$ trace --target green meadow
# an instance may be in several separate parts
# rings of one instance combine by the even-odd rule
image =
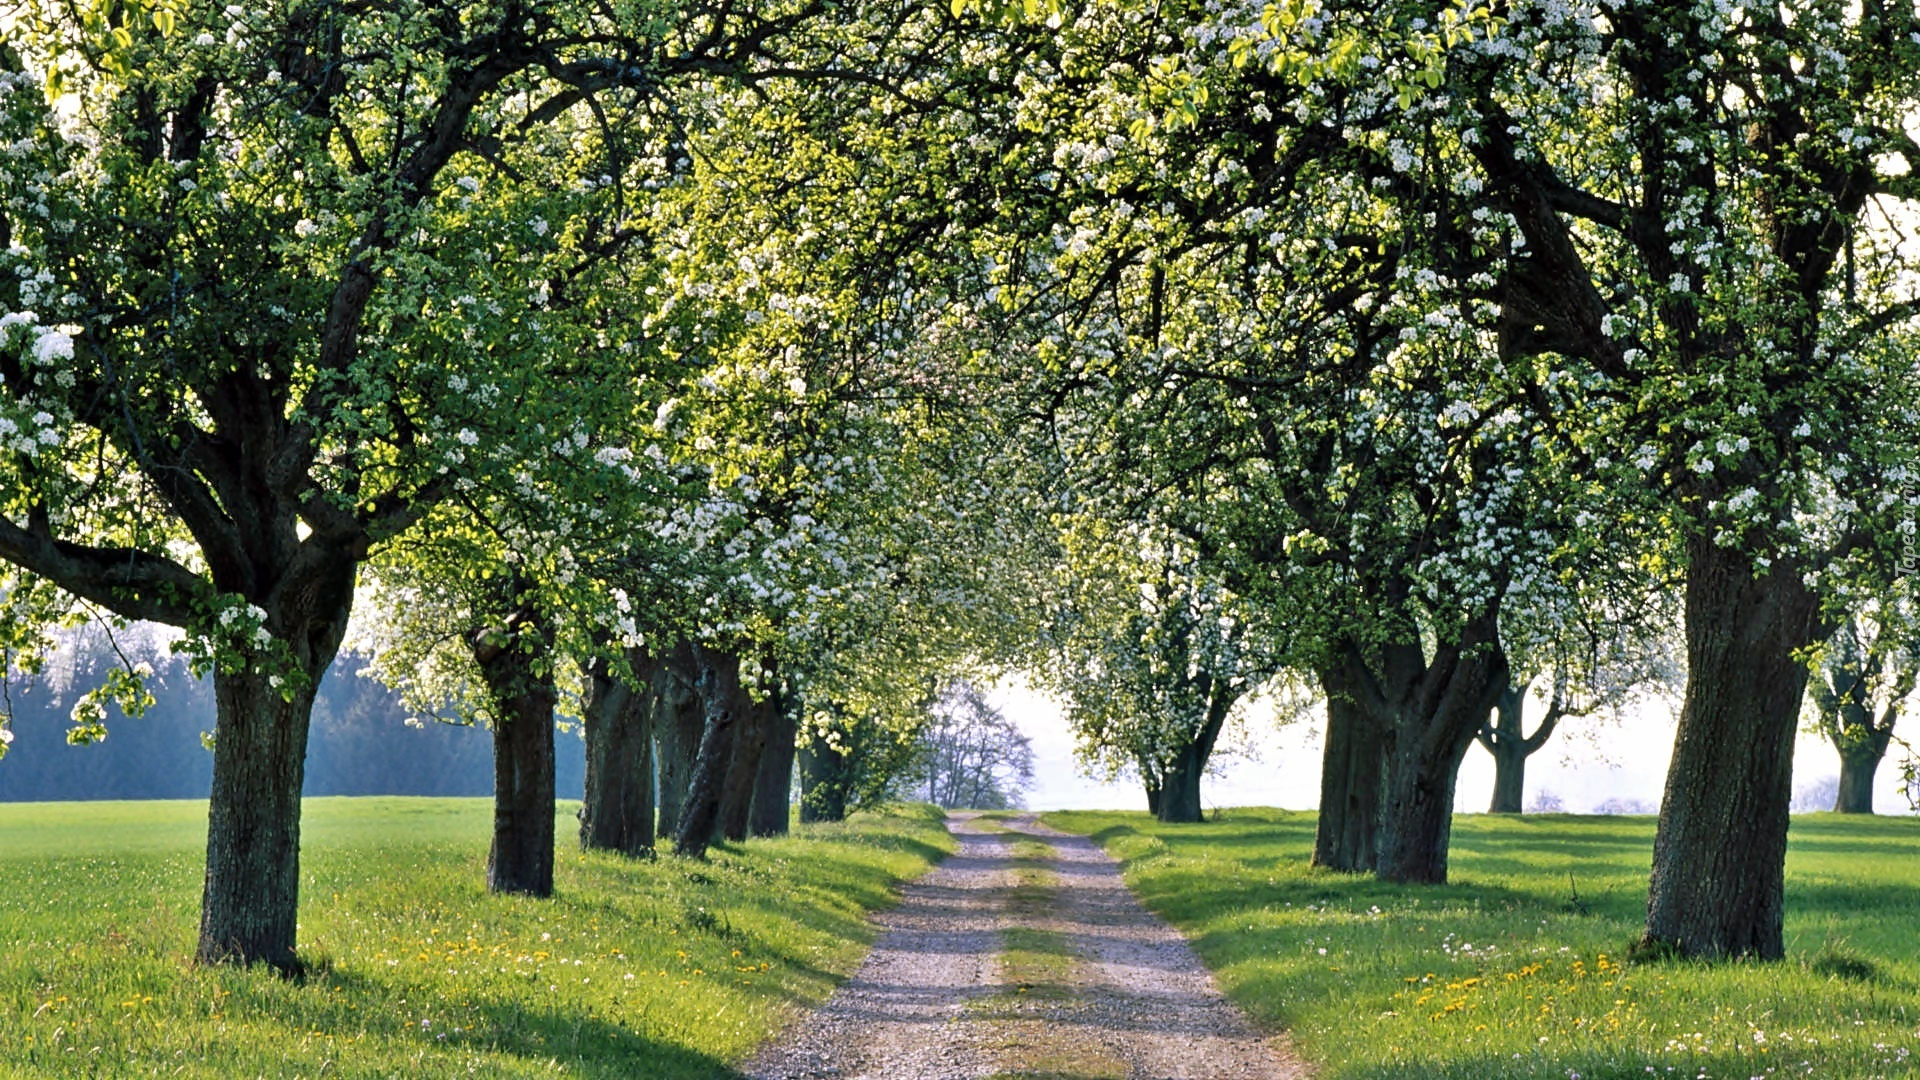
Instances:
[[[709,862],[635,861],[571,851],[574,806],[562,806],[555,899],[490,897],[482,886],[491,810],[487,799],[308,799],[304,820],[300,946],[315,972],[297,984],[263,971],[197,969],[188,963],[197,924],[206,809],[200,802],[0,804],[0,1076],[374,1077],[421,1076],[718,1078],[800,1009],[819,1002],[857,965],[871,939],[867,913],[894,901],[899,883],[924,871],[952,847],[934,811],[914,807],[801,830],[794,837],[715,849]]]
[[[1124,863],[1126,879],[1147,904],[1183,930],[1229,994],[1262,1025],[1285,1027],[1325,1080],[1688,1077],[1875,1078],[1920,1075],[1920,819],[1802,817],[1793,824],[1788,867],[1788,959],[1779,964],[1635,962],[1626,957],[1642,926],[1654,825],[1650,818],[1544,816],[1455,818],[1449,886],[1403,887],[1307,868],[1316,818],[1310,813],[1232,809],[1206,825],[1165,826],[1136,813],[1052,813],[1048,824],[1092,835]]]

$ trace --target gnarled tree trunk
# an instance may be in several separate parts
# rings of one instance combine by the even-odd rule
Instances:
[[[1385,696],[1372,702],[1390,724],[1376,869],[1381,880],[1403,883],[1444,883],[1447,879],[1451,821],[1458,770],[1465,753],[1484,726],[1489,710],[1507,685],[1508,667],[1504,652],[1498,647],[1495,615],[1489,611],[1464,626],[1457,642],[1443,642],[1421,670],[1387,661],[1378,684]],[[1417,644],[1410,642],[1394,648],[1418,650]]]
[[[698,692],[699,663],[692,646],[682,643],[664,656],[651,688],[655,696],[654,728],[657,746],[658,780],[658,836],[675,836],[696,763],[705,723],[705,705]]]
[[[1375,718],[1360,707],[1345,665],[1333,665],[1319,674],[1327,702],[1327,739],[1324,747],[1318,822],[1311,865],[1344,872],[1372,872],[1376,863],[1378,823],[1386,754],[1384,733]]]
[[[1819,639],[1818,601],[1791,560],[1777,556],[1770,570],[1755,576],[1750,557],[1700,538],[1692,541],[1685,594],[1688,678],[1657,831],[1643,947],[1672,950],[1690,957],[1754,956],[1771,959],[1783,956],[1784,861],[1791,793],[1791,753],[1808,671],[1794,654]]]
[[[550,631],[532,611],[524,609],[507,620],[504,628],[489,628],[474,635],[473,651],[492,704],[495,785],[493,830],[487,866],[487,884],[490,892],[552,896],[555,836],[554,710],[558,699],[552,672]]]
[[[695,647],[700,673],[696,689],[705,709],[705,721],[697,757],[675,835],[676,854],[700,859],[719,834],[723,800],[739,728],[751,722],[743,715],[746,702],[739,681],[739,658],[703,647]]]
[[[722,787],[719,830],[722,837],[733,842],[744,841],[748,835],[761,761],[767,745],[777,705],[771,690],[773,671],[769,669],[762,672],[761,695],[757,700],[741,681],[735,684],[740,699],[737,705],[740,722],[735,735],[732,756],[725,774]]]
[[[773,695],[767,743],[762,755],[755,785],[750,830],[752,836],[786,835],[790,831],[791,801],[798,727],[797,704],[788,692]]]
[[[816,736],[798,752],[801,785],[800,820],[805,823],[845,820],[848,811],[847,754],[827,744]]]
[[[266,675],[250,672],[215,675],[217,729],[201,925],[196,957],[200,963],[263,962],[292,975],[302,969],[295,952],[299,873],[300,804],[310,713],[319,675],[287,702]]]
[[[598,657],[589,665],[582,714],[586,752],[584,792],[580,821],[580,841],[583,849],[611,851],[632,856],[651,855],[655,842],[653,738],[654,696],[650,691],[658,676],[659,663],[642,649],[628,649],[626,659],[634,682],[640,689],[618,677],[606,657]]]

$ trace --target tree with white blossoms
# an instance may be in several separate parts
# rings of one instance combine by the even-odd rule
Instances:
[[[1489,813],[1523,812],[1526,762],[1547,744],[1567,719],[1616,719],[1628,709],[1650,700],[1676,698],[1685,681],[1673,594],[1627,566],[1617,566],[1611,573],[1565,574],[1537,592],[1528,610],[1511,612],[1501,625],[1502,647],[1509,657],[1511,675],[1477,741],[1495,761],[1495,778]],[[1530,734],[1526,729],[1527,702],[1537,700],[1545,707]]]
[[[394,687],[416,713],[487,725],[494,735],[494,821],[487,868],[489,890],[547,897],[553,891],[555,716],[565,684],[580,687],[568,703],[588,744],[588,789],[581,829],[582,846],[645,855],[654,847],[651,702],[644,692],[653,674],[641,627],[667,622],[668,611],[637,610],[630,588],[660,595],[677,553],[649,543],[650,529],[682,491],[673,470],[632,465],[629,426],[587,422],[594,411],[562,385],[558,399],[515,401],[514,413],[548,444],[537,460],[525,460],[522,447],[480,446],[467,451],[455,493],[407,533],[384,546],[367,565],[366,601],[351,644],[372,656],[366,673]],[[631,411],[632,382],[608,381],[623,392],[591,394],[616,418]],[[610,430],[624,442],[606,442]]]
[[[1060,582],[1042,646],[1048,654],[1043,682],[1063,697],[1082,761],[1107,777],[1131,773],[1144,785],[1150,811],[1163,822],[1198,822],[1204,818],[1200,784],[1214,759],[1220,737],[1245,697],[1275,672],[1279,630],[1265,622],[1271,613],[1253,608],[1211,576],[1192,547],[1165,530],[1131,523],[1110,524],[1096,521],[1070,524],[1063,539],[1063,563],[1054,574]]]
[[[1793,3],[1763,10],[1656,0],[1588,5],[1553,2],[1511,7],[1434,62],[1431,88],[1406,81],[1416,57],[1398,42],[1454,18],[1451,6],[1408,4],[1388,11],[1302,4],[1308,19],[1270,29],[1294,41],[1360,41],[1359,53],[1308,78],[1299,117],[1345,147],[1375,149],[1394,169],[1381,192],[1462,237],[1484,236],[1495,259],[1484,287],[1509,354],[1532,359],[1581,388],[1574,409],[1554,414],[1554,428],[1613,492],[1651,489],[1659,500],[1635,510],[1671,539],[1648,544],[1643,557],[1683,572],[1688,677],[1656,845],[1644,947],[1692,956],[1781,956],[1790,751],[1807,670],[1801,654],[1823,638],[1822,594],[1860,550],[1895,540],[1863,533],[1849,504],[1874,511],[1907,498],[1890,480],[1912,462],[1915,385],[1910,340],[1920,305],[1896,223],[1920,195],[1920,146],[1896,121],[1920,105],[1920,23],[1910,5]],[[1187,59],[1222,71],[1234,61],[1223,48]]]
[[[1839,813],[1874,814],[1874,789],[1879,769],[1890,749],[1897,745],[1912,750],[1895,732],[1920,677],[1920,628],[1914,623],[1908,580],[1902,577],[1896,587],[1869,601],[1859,601],[1837,618],[1838,626],[1816,654],[1808,687],[1809,729],[1819,734],[1839,755],[1841,766],[1832,810]]]
[[[760,790],[782,795],[792,752],[805,744],[804,772],[817,777],[840,770],[851,747],[900,744],[899,730],[872,738],[854,727],[909,717],[929,687],[1012,637],[1003,631],[1019,617],[1028,484],[1002,455],[1003,405],[978,378],[978,330],[942,289],[944,248],[925,233],[928,191],[946,181],[937,173],[876,168],[876,157],[848,157],[832,118],[853,99],[887,112],[901,103],[892,90],[931,69],[926,57],[879,29],[846,57],[846,42],[831,42],[832,63],[880,70],[875,79],[784,84],[777,94],[714,95],[688,143],[695,181],[662,194],[672,241],[667,302],[687,317],[715,361],[674,403],[666,422],[687,425],[681,453],[710,472],[712,493],[684,512],[686,541],[706,550],[713,575],[689,633],[699,642],[751,658],[784,700],[765,743],[748,727],[744,752],[767,755]],[[876,9],[878,19],[901,19],[909,37],[954,26],[944,11]],[[753,832],[785,825],[755,810]],[[904,53],[874,52],[874,40],[893,40]],[[886,146],[894,140],[882,131],[862,129]]]
[[[617,123],[686,80],[753,74],[784,30],[820,13],[820,4],[682,5],[671,11],[398,0],[351,8],[294,0],[242,7],[170,1],[77,7],[35,2],[16,6],[0,62],[0,557],[109,612],[183,627],[213,661],[219,717],[198,960],[260,962],[296,972],[299,797],[311,694],[345,633],[358,567],[372,549],[402,532],[451,492],[450,448],[520,438],[520,425],[501,405],[521,382],[562,377],[582,342],[549,340],[530,316],[584,264],[624,244],[628,205]]]
[[[1920,197],[1920,146],[1899,121],[1920,106],[1920,24],[1911,6],[1807,0],[1764,10],[1666,0],[1507,4],[1290,2],[1276,5],[1212,5],[1160,20],[1134,63],[1083,66],[1109,75],[1075,100],[1089,137],[1062,149],[1051,180],[1110,192],[1057,236],[1062,252],[1088,252],[1108,238],[1215,204],[1206,235],[1229,238],[1228,222],[1246,225],[1241,266],[1280,282],[1266,251],[1347,253],[1354,271],[1300,274],[1351,306],[1403,303],[1402,332],[1465,325],[1492,343],[1459,377],[1526,389],[1535,433],[1601,503],[1590,512],[1637,528],[1639,556],[1658,574],[1683,573],[1688,678],[1655,854],[1644,946],[1691,956],[1780,956],[1790,747],[1806,675],[1803,651],[1823,639],[1821,592],[1861,547],[1896,542],[1858,529],[1844,506],[1910,502],[1891,480],[1913,459],[1915,286],[1897,224]],[[1402,227],[1387,245],[1373,229],[1355,229],[1351,244],[1326,223],[1360,194]],[[1062,34],[1124,23],[1118,6],[1075,11]],[[1134,199],[1130,190],[1179,175],[1192,195]],[[1147,257],[1136,310],[1158,311]],[[1265,369],[1274,380],[1305,381],[1311,363]],[[1260,222],[1285,207],[1276,192],[1313,211]],[[1297,335],[1298,319],[1268,324]]]

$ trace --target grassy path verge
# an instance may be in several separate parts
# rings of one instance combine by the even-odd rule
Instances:
[[[1183,930],[1231,998],[1259,1022],[1289,1029],[1326,1080],[1684,1077],[1808,1076],[1862,1080],[1920,1073],[1920,820],[1811,816],[1794,824],[1788,865],[1788,960],[1778,964],[1625,964],[1621,958],[1641,930],[1653,828],[1651,819],[1463,816],[1454,825],[1453,885],[1403,888],[1309,869],[1313,814],[1238,809],[1198,826],[1162,826],[1143,814],[1056,812],[1043,819],[1059,829],[1092,835],[1123,863],[1126,880],[1147,906]]]
[[[818,1004],[860,960],[872,935],[866,916],[953,847],[937,813],[916,807],[715,852],[708,863],[638,862],[572,851],[572,806],[561,809],[557,897],[543,901],[488,896],[481,881],[491,812],[486,800],[311,799],[305,817],[300,941],[317,974],[297,986],[262,972],[194,969],[187,964],[197,917],[205,822],[204,803],[0,804],[0,1076],[643,1076],[655,1080],[735,1076],[731,1066],[801,1008]]]

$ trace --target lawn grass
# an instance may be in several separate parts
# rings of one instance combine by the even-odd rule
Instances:
[[[1287,1028],[1325,1080],[1685,1077],[1877,1078],[1920,1075],[1920,820],[1813,815],[1794,820],[1787,867],[1788,957],[1783,963],[1628,963],[1624,957],[1642,929],[1654,825],[1652,818],[1472,815],[1455,818],[1449,886],[1405,887],[1307,868],[1316,820],[1311,813],[1232,809],[1207,824],[1167,826],[1138,813],[1053,812],[1044,819],[1057,828],[1091,834],[1124,863],[1126,879],[1147,905],[1182,929],[1231,997],[1264,1025]]]
[[[716,848],[708,862],[638,862],[573,850],[573,805],[562,806],[555,899],[489,897],[482,884],[491,808],[485,799],[309,799],[304,817],[300,950],[316,971],[300,984],[257,970],[199,970],[188,963],[197,924],[205,827],[204,802],[0,804],[0,1076],[374,1077],[423,1076],[733,1077],[731,1067],[804,1006],[820,1002],[863,955],[873,935],[866,914],[893,901],[897,886],[952,849],[936,810],[910,807],[837,825],[803,827],[795,837]]]

